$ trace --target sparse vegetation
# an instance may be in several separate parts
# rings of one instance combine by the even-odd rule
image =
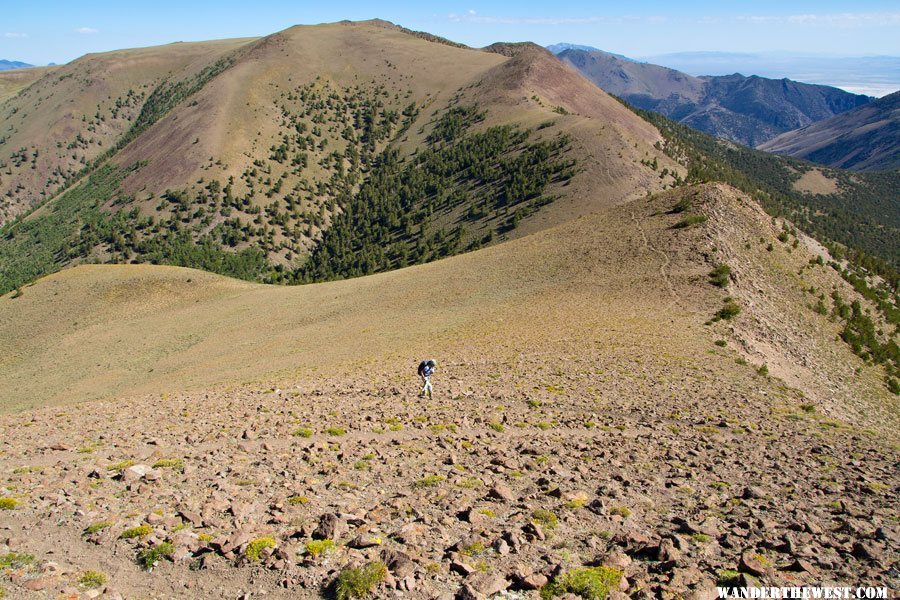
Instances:
[[[310,541],[305,544],[305,551],[307,555],[313,558],[332,552],[336,547],[336,543],[330,539],[323,539],[321,540],[314,540]]]
[[[555,597],[567,594],[572,594],[586,600],[603,600],[608,597],[611,591],[617,590],[624,573],[614,568],[602,566],[598,567],[586,567],[565,572],[559,575],[550,583],[540,590],[542,600],[549,600]]]
[[[445,477],[438,475],[430,475],[422,478],[413,483],[414,487],[419,488],[427,488],[434,487],[445,481]]]
[[[0,569],[13,568],[19,568],[30,565],[34,562],[34,556],[29,554],[12,552],[5,554],[0,554]]]
[[[720,264],[713,269],[709,274],[709,279],[711,284],[717,287],[723,288],[727,286],[730,280],[731,270],[729,266],[725,264]]]
[[[263,551],[268,548],[275,548],[277,544],[275,539],[272,537],[262,537],[253,540],[248,544],[244,552],[245,557],[252,562],[257,562],[261,559]]]
[[[105,574],[101,572],[93,570],[86,571],[80,576],[78,581],[81,586],[88,589],[93,589],[101,587],[105,585],[107,581],[107,578]]]
[[[547,530],[552,530],[556,528],[558,524],[558,518],[556,514],[549,510],[545,509],[537,509],[532,512],[531,517],[532,521],[540,525]]]
[[[175,550],[174,545],[168,542],[163,542],[155,546],[142,550],[138,555],[138,561],[146,570],[151,570],[162,560],[166,558],[171,558]]]
[[[701,224],[707,221],[707,217],[704,215],[688,215],[688,216],[677,222],[672,226],[675,229],[680,229],[687,228],[693,225]]]
[[[148,525],[141,525],[139,526],[127,529],[122,532],[119,537],[123,539],[143,538],[153,533],[152,527]]]
[[[153,464],[153,468],[160,468],[169,469],[180,472],[184,472],[184,463],[183,459],[160,459]]]
[[[375,561],[360,567],[344,569],[339,575],[335,584],[335,593],[337,600],[348,600],[367,597],[373,592],[376,586],[387,578],[388,572],[387,566],[383,562]]]
[[[83,531],[87,535],[92,535],[110,527],[114,524],[112,521],[102,521],[91,524]]]
[[[9,497],[0,497],[0,510],[14,510],[18,508],[21,504],[19,500],[15,498]]]
[[[730,320],[737,316],[741,311],[740,306],[730,297],[725,298],[723,307],[717,312],[714,318],[714,321],[723,320]]]

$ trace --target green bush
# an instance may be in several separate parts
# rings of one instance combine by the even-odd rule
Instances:
[[[372,593],[377,585],[386,579],[388,575],[388,569],[384,563],[376,561],[357,568],[347,568],[340,573],[335,584],[335,593],[338,600],[348,600],[356,598],[364,598]]]
[[[551,511],[544,509],[535,509],[532,514],[532,521],[539,524],[546,529],[551,530],[556,528],[558,524],[558,517]]]
[[[675,229],[680,229],[689,227],[693,225],[704,223],[707,219],[707,217],[703,215],[690,215],[674,224],[673,227]]]
[[[726,287],[730,280],[731,270],[729,266],[725,264],[720,264],[713,269],[709,274],[710,283],[715,286],[722,288]]]
[[[79,579],[79,584],[83,587],[90,589],[98,588],[106,584],[107,580],[106,575],[101,572],[92,570],[88,570],[83,573]]]
[[[141,525],[136,527],[127,529],[121,533],[119,537],[122,539],[131,539],[141,537],[145,537],[151,534],[154,530],[148,525]]]
[[[540,590],[541,599],[547,600],[567,594],[573,594],[587,600],[602,600],[608,597],[611,591],[617,590],[623,575],[622,571],[609,567],[588,567],[577,569],[560,574],[550,583]]]
[[[741,307],[731,298],[729,297],[724,300],[724,306],[716,313],[715,318],[717,320],[731,320],[741,312]]]
[[[94,523],[87,527],[83,532],[87,535],[91,535],[99,532],[112,526],[114,522],[110,521],[103,521]]]
[[[154,547],[143,550],[138,554],[138,561],[145,569],[149,570],[153,568],[164,558],[171,558],[175,549],[172,543],[164,542]]]
[[[330,539],[324,539],[320,540],[313,540],[306,543],[305,548],[306,554],[314,558],[324,554],[330,553],[332,551],[336,548],[336,543]]]
[[[244,553],[249,560],[253,562],[258,562],[261,558],[263,550],[267,548],[274,548],[276,545],[276,540],[271,537],[261,537],[263,538],[258,538],[250,542],[247,546]]]
[[[672,213],[676,214],[684,212],[691,208],[692,203],[690,198],[684,197],[679,200],[673,207],[671,211]]]

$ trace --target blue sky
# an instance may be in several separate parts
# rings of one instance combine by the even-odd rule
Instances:
[[[106,0],[54,1],[42,2],[14,2],[0,8],[0,57],[38,64],[67,62],[85,53],[182,41],[265,35],[291,26],[348,19],[384,18],[410,28],[428,31],[477,47],[496,41],[534,41],[543,45],[563,41],[587,44],[635,57],[682,51],[716,51],[753,52],[773,50],[815,54],[856,55],[900,55],[900,3],[896,0],[798,0],[641,1],[621,2],[570,0],[566,2],[506,1],[400,2],[256,0],[110,2]]]

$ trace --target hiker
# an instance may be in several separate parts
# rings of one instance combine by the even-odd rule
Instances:
[[[423,386],[420,396],[424,398],[427,395],[430,399],[432,396],[432,386],[430,380],[430,378],[434,372],[436,365],[435,361],[432,358],[421,362],[418,368],[418,375],[422,378]]]

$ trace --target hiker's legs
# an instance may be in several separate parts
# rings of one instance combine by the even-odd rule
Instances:
[[[432,386],[429,377],[423,377],[424,385],[421,394],[423,397],[427,394],[430,398],[432,395]]]

